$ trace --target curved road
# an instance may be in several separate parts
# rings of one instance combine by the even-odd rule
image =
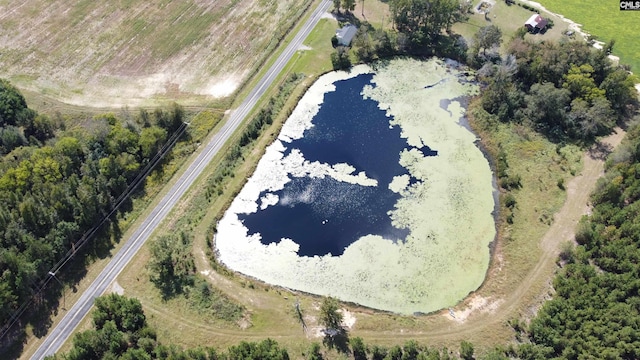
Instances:
[[[323,0],[283,52],[238,108],[232,114],[220,131],[214,136],[175,184],[152,211],[99,275],[46,338],[30,359],[42,359],[46,356],[54,354],[71,335],[79,323],[87,314],[90,310],[96,297],[100,296],[116,278],[178,201],[184,194],[245,118],[277,77],[308,35],[331,5],[331,1]]]

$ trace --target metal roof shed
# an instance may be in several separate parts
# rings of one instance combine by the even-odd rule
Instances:
[[[357,32],[357,27],[353,25],[349,24],[336,31],[336,37],[338,41],[338,44],[342,46],[349,46],[352,40],[353,39]]]

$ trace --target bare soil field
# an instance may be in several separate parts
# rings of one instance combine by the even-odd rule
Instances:
[[[225,97],[233,93],[266,58],[295,21],[300,17],[311,1],[279,0],[231,0],[211,1],[123,0],[117,1],[65,0],[55,1],[33,0],[16,1],[0,0],[0,77],[8,78],[19,88],[39,93],[69,104],[94,107],[109,107],[153,105],[169,100],[204,102],[216,97]]]

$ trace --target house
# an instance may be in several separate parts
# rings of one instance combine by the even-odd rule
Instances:
[[[543,30],[547,26],[548,22],[549,21],[538,14],[534,14],[526,21],[524,26],[528,29],[529,32],[539,32]]]
[[[336,31],[336,37],[338,41],[338,45],[343,46],[349,46],[352,40],[356,34],[357,32],[357,27],[353,25],[349,24]]]

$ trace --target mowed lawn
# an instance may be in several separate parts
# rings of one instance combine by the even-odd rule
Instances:
[[[613,51],[614,55],[619,56],[622,63],[629,64],[635,73],[640,73],[640,11],[619,11],[619,1],[609,0],[540,0],[539,2],[550,11],[560,14],[571,20],[583,25],[583,29],[601,41],[607,42],[612,39],[616,41]]]
[[[502,50],[505,51],[516,32],[523,27],[526,20],[535,13],[520,6],[513,5],[509,6],[503,1],[497,1],[492,7],[488,18],[483,14],[473,12],[466,21],[454,24],[452,28],[454,32],[461,35],[470,43],[472,43],[474,34],[482,27],[490,25],[494,25],[500,28],[502,32]],[[555,25],[543,34],[527,34],[526,38],[534,42],[547,41],[558,41],[563,38],[567,38],[564,34],[568,28],[568,24],[564,23],[560,18],[552,17]],[[480,0],[475,0],[473,6],[477,5]]]

